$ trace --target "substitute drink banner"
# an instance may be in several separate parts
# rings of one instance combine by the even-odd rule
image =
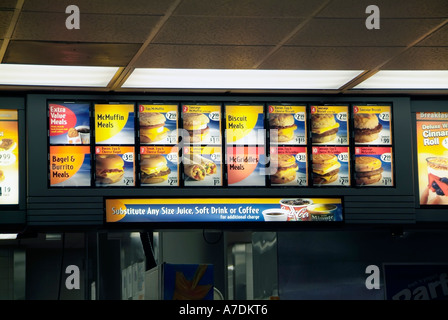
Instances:
[[[420,112],[416,114],[417,155],[418,167],[418,178],[420,201],[420,205],[448,205],[448,112]]]
[[[297,198],[293,199],[271,198],[264,199],[256,198],[222,198],[196,199],[106,199],[106,222],[191,222],[287,222],[310,221],[328,222],[343,221],[342,202],[340,198],[317,198],[307,199]]]

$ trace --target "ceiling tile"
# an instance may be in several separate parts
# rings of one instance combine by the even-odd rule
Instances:
[[[153,43],[164,44],[182,44],[233,45],[275,45],[291,32],[302,20],[289,18],[290,19],[275,18],[271,19],[255,18],[236,18],[230,17],[226,18],[214,17],[182,17],[170,18],[154,39]]]
[[[377,0],[373,1],[369,0],[332,0],[330,4],[317,15],[317,17],[334,18],[366,18],[369,14],[365,14],[367,6],[372,5],[376,5],[380,10],[380,18],[422,18],[426,17],[431,18],[444,18],[448,17],[448,1],[444,0]]]
[[[326,1],[322,0],[247,0],[243,1],[239,0],[231,0],[227,1],[217,0],[184,0],[174,12],[173,15],[206,16],[218,16],[222,17],[227,16],[268,17],[307,17]]]
[[[386,61],[391,57],[398,53],[401,49],[396,47],[361,47],[357,48],[345,47],[282,47],[264,62],[260,65],[259,69],[278,69],[330,70],[366,70],[374,68]]]
[[[0,10],[7,9],[14,9],[16,7],[17,1],[18,0],[2,0],[0,3]]]
[[[444,27],[435,32],[427,38],[416,45],[419,46],[436,46],[447,47],[448,45],[448,25],[445,25]]]
[[[4,39],[5,36],[7,32],[11,19],[13,15],[13,11],[0,11],[0,39]]]
[[[387,70],[448,70],[448,47],[414,47],[407,50],[384,66],[382,69]]]
[[[313,19],[300,30],[291,40],[286,43],[290,45],[317,46],[406,46],[425,34],[444,20],[438,19],[381,19],[380,30],[367,30],[364,19]]]
[[[122,43],[143,43],[148,35],[159,19],[159,17],[149,16],[111,15],[83,14],[80,23],[80,29],[66,29],[65,22],[67,17],[65,14],[53,13],[37,13],[23,12],[21,15],[13,37],[14,40],[32,40],[55,41],[105,42]]]
[[[135,65],[136,67],[147,68],[195,68],[208,69],[212,68],[221,69],[250,69],[267,54],[273,47],[265,46],[206,46],[184,45],[150,45],[139,58]]]
[[[75,0],[77,1],[69,0],[28,0],[24,2],[23,11],[44,12],[51,12],[64,13],[68,5],[78,5],[81,14],[86,13],[117,14],[132,14],[155,15],[163,15],[168,8],[175,0],[128,0],[124,1],[120,0]]]
[[[126,66],[133,57],[140,47],[140,44],[124,44],[104,43],[100,44],[88,43],[67,43],[45,42],[21,41],[10,41],[3,63],[32,64],[65,65],[96,66]]]

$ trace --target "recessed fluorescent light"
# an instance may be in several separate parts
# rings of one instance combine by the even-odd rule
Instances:
[[[16,233],[3,233],[5,234],[0,234],[0,240],[5,240],[16,239],[18,234]]]
[[[442,70],[384,70],[378,72],[358,85],[353,88],[355,89],[448,89],[448,70]]]
[[[106,87],[117,71],[119,67],[101,67],[79,66],[66,66],[44,65],[32,65],[10,64],[0,64],[0,85],[15,85],[38,86],[57,86],[80,87]]]
[[[178,89],[337,89],[359,75],[362,71],[346,70],[249,70],[225,69],[170,69],[148,68],[136,68],[124,83],[122,88],[155,88]]]

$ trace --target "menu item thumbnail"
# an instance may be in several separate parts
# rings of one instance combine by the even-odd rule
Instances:
[[[185,186],[222,186],[221,153],[221,147],[209,147],[192,146],[190,147],[184,147],[183,160],[185,177],[184,182]]]
[[[294,106],[278,105],[280,106],[269,105],[269,118],[270,140],[271,144],[306,144],[306,106]]]
[[[353,110],[354,112],[354,131],[355,143],[360,144],[385,144],[389,145],[392,143],[391,134],[391,106],[354,106]]]
[[[135,144],[134,119],[134,110],[135,106],[132,104],[120,104],[116,105],[112,104],[98,104],[94,106],[95,110],[95,140],[96,144],[113,144],[117,145],[122,144]]]
[[[120,147],[112,146],[110,147],[96,147],[95,172],[95,180],[96,186],[135,186],[134,171],[134,147]]]
[[[266,160],[264,147],[250,146],[239,146],[235,147],[227,147],[227,163],[228,185],[231,186],[265,186],[266,182],[265,176],[266,172]]]
[[[90,144],[90,104],[61,104],[49,103],[49,127],[50,143],[51,145],[60,144]]]
[[[318,186],[322,185],[343,186],[350,186],[349,152],[348,147],[312,147],[312,162],[313,184]]]
[[[311,106],[311,128],[312,144],[329,144],[348,145],[349,138],[348,133],[348,106]]]
[[[244,105],[226,105],[226,141],[228,145],[257,145],[264,146],[265,144],[264,111],[263,112],[264,107],[261,105],[252,105],[248,106]]]
[[[141,155],[140,162],[140,180],[142,186],[178,186],[179,181],[178,176],[178,147],[153,146],[149,146],[147,147],[141,147],[140,150]]]
[[[392,151],[391,147],[355,147],[355,182],[357,186],[393,186],[393,172]]]
[[[74,187],[91,186],[91,162],[90,147],[86,146],[50,146],[50,187]]]
[[[417,150],[418,170],[420,205],[448,205],[448,117],[448,112],[416,112],[416,119]]]
[[[178,142],[177,131],[177,105],[139,105],[139,116],[140,144],[174,144]]]
[[[271,147],[270,160],[270,167],[269,171],[270,175],[270,181],[272,186],[287,186],[291,185],[296,186],[307,186],[307,152],[306,147],[293,147],[286,146],[284,147]]]
[[[15,205],[19,203],[19,153],[18,142],[19,144],[18,135],[18,114],[16,110],[6,110],[2,109],[0,112],[0,205]]]
[[[205,145],[214,144],[221,144],[221,105],[182,105],[184,137],[186,143],[201,144]]]

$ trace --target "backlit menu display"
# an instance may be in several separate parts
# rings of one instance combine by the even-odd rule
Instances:
[[[0,109],[0,205],[15,205],[19,204],[19,151],[18,144],[19,146],[18,125],[18,112],[15,110]]]
[[[124,188],[263,187],[283,188],[348,187],[394,187],[394,156],[391,105],[360,105],[273,103],[259,103],[241,104],[237,103],[149,102],[98,103],[91,102],[49,102],[47,110],[48,124],[48,182],[50,187],[120,187]],[[3,126],[5,135],[15,123],[9,118]]]

